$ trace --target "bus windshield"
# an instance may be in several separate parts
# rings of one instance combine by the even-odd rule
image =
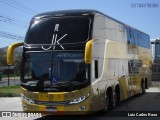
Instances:
[[[73,86],[75,84],[73,83],[79,84],[83,84],[87,82],[88,80],[88,68],[83,59],[83,52],[60,52],[56,51],[58,52],[34,52],[26,53],[26,60],[24,60],[24,66],[23,66],[25,71],[23,71],[22,84],[26,86],[41,88],[45,89],[47,87],[54,87],[58,85],[56,84],[58,84],[67,86],[72,85],[67,83],[72,83]]]
[[[59,44],[64,44],[77,43],[81,43],[86,42],[89,38],[90,26],[91,21],[89,17],[80,16],[75,17],[71,17],[71,16],[69,17],[53,17],[36,19],[32,20],[31,24],[29,28],[25,39],[25,43],[28,44],[37,44],[41,45],[46,44],[44,45]],[[56,42],[57,41],[59,42]]]

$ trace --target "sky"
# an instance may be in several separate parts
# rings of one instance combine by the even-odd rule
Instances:
[[[142,31],[150,35],[150,38],[160,38],[160,0],[0,0],[0,48],[4,47],[17,42],[23,42],[29,23],[33,16],[37,15],[35,14],[51,11],[61,10],[78,9],[94,9],[104,13],[105,14],[122,22]],[[20,38],[20,39],[14,37],[15,39],[7,38],[4,37],[8,36],[8,34],[13,38],[13,37],[12,35],[21,37]]]

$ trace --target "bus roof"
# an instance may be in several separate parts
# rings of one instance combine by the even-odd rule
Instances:
[[[62,16],[75,16],[89,14],[87,15],[91,14],[100,13],[99,11],[95,10],[81,9],[78,10],[78,9],[74,10],[66,10],[54,11],[42,13],[35,16],[35,17],[42,18],[40,17],[44,18],[42,17],[47,17]]]
[[[97,10],[89,9],[74,9],[72,10],[65,10],[53,11],[49,12],[41,13],[33,17],[33,19],[36,18],[42,18],[51,17],[66,16],[74,16],[85,15],[89,14],[87,15],[93,15],[97,13],[98,13],[107,17],[121,24],[122,24],[127,27],[137,30],[142,33],[147,35],[149,35],[133,27],[131,27],[131,26],[124,23],[109,16]]]

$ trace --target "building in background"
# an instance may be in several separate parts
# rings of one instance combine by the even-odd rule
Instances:
[[[152,62],[155,63],[160,63],[160,38],[156,38],[158,39],[151,39],[151,43],[152,55]]]

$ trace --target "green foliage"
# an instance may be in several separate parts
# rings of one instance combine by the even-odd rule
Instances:
[[[18,75],[19,76],[20,75],[20,71],[21,59],[21,53],[15,50],[14,55],[14,72],[16,76]],[[7,56],[6,58],[7,54],[6,50],[5,50],[1,48],[0,49],[0,67],[3,66],[7,66]],[[1,71],[3,72],[4,71],[0,70]]]
[[[22,55],[18,54],[14,57],[14,71],[15,75],[19,75],[18,76],[20,75],[21,61],[21,56]]]
[[[6,62],[6,53],[1,47],[0,50],[0,66],[6,66],[7,65]]]
[[[13,95],[20,96],[21,92],[20,87],[20,85],[16,85],[14,86],[8,86],[0,87],[0,95],[6,96],[9,95]]]

